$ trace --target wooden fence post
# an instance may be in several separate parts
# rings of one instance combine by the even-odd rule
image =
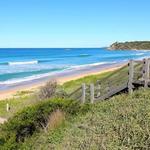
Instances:
[[[82,85],[82,91],[81,102],[84,103],[85,103],[86,93],[86,86],[84,82]]]
[[[144,59],[144,87],[147,88],[148,87],[149,77],[149,70],[150,72],[149,67],[149,59]]]
[[[90,101],[93,105],[94,101],[94,84],[90,84]]]
[[[101,94],[101,90],[100,92],[101,88],[101,84],[99,83],[97,86],[98,94],[97,92],[97,96],[98,98]]]
[[[129,62],[129,73],[128,86],[128,91],[131,95],[133,92],[133,84],[134,70],[134,62],[135,61],[131,60]]]
[[[6,110],[8,113],[10,108],[8,102],[6,105]]]

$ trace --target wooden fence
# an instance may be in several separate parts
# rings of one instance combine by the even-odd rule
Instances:
[[[73,99],[79,100],[83,103],[85,103],[87,101],[91,102],[89,103],[94,103],[95,101],[108,99],[108,98],[112,97],[112,96],[124,91],[129,92],[131,95],[135,87],[144,86],[146,89],[149,85],[150,87],[150,60],[148,57],[147,59],[139,60],[130,60],[127,66],[126,67],[127,69],[122,75],[116,74],[120,72],[119,71],[114,73],[114,78],[113,78],[106,84],[105,82],[105,87],[104,85],[104,78],[103,81],[100,81],[100,80],[95,83],[91,83],[90,85],[87,85],[84,83],[77,89],[68,96],[71,98],[75,98]],[[124,78],[124,82],[122,82],[123,79],[121,78]],[[106,81],[107,83],[107,78]],[[117,86],[116,84],[117,82]]]
[[[129,65],[129,76],[128,85],[129,93],[132,93],[134,88],[134,85],[143,85],[146,89],[149,85],[150,77],[150,60],[148,57],[147,59],[139,60],[130,60]],[[140,70],[136,70],[135,67],[136,69],[136,66],[142,67],[141,68]],[[133,78],[136,76],[138,75],[138,78],[136,79]]]

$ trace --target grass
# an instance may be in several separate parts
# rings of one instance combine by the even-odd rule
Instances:
[[[38,150],[42,149],[71,150],[79,149],[92,150],[101,149],[116,150],[120,149],[124,150],[141,149],[149,149],[150,143],[150,90],[141,89],[130,95],[124,94],[116,96],[107,101],[100,102],[93,105],[91,105],[91,109],[85,114],[79,115],[67,121],[61,126],[55,130],[51,131],[46,134],[42,132],[38,134],[33,136],[32,138],[27,140],[19,149],[34,149]]]
[[[82,83],[85,83],[89,85],[91,83],[97,83],[95,82],[100,81],[102,85],[105,85],[107,81],[108,82],[110,81],[112,84],[112,80],[114,84],[117,84],[123,81],[127,81],[128,71],[128,70],[127,66],[125,66],[117,70],[104,73],[97,75],[93,75],[81,78],[77,80],[73,80],[63,84],[63,86],[62,86],[66,92],[70,93],[76,89],[80,86],[81,86]]]
[[[29,91],[31,92],[27,91],[22,91],[18,93],[17,93],[14,98],[4,100],[0,101],[0,117],[8,118],[12,117],[15,113],[23,109],[24,107],[29,106],[36,103],[37,102],[34,96],[33,97],[33,92]],[[10,107],[10,111],[8,112],[6,111],[6,107],[7,103],[8,103]]]
[[[58,109],[53,112],[51,114],[48,118],[47,122],[48,122],[45,128],[45,131],[47,134],[48,130],[51,130],[57,128],[61,123],[62,125],[62,123],[65,119],[65,113],[62,111]]]

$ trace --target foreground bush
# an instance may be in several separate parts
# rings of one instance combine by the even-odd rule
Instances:
[[[52,99],[54,100],[49,100],[41,102],[35,106],[29,107],[23,110],[22,112],[18,113],[6,123],[0,127],[0,149],[2,149],[4,147],[8,149],[15,149],[18,147],[19,143],[24,142],[24,139],[30,136],[35,132],[38,132],[44,126],[50,126],[47,121],[49,121],[49,116],[58,109],[65,113],[68,118],[71,115],[75,115],[78,113],[83,112],[87,110],[87,107],[85,106],[79,105],[81,104],[75,101],[60,99]]]

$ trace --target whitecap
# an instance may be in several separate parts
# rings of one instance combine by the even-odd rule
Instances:
[[[25,65],[34,64],[38,64],[38,61],[36,60],[34,61],[24,61],[20,62],[22,61],[18,62],[20,61],[16,62],[8,62],[8,65],[12,66],[13,65]]]

